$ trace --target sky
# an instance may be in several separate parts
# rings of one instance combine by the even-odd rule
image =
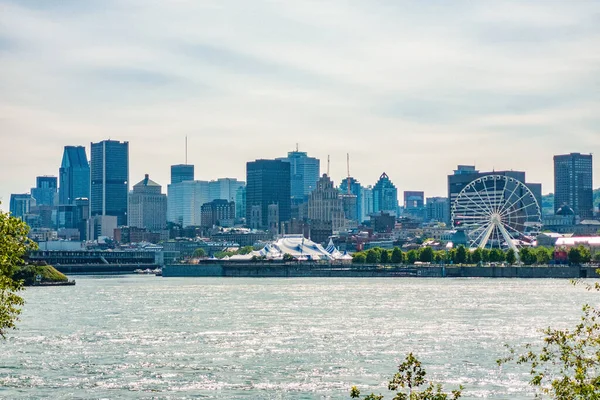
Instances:
[[[365,185],[374,184],[385,171],[400,191],[424,190],[427,197],[446,194],[447,177],[458,164],[475,164],[479,170],[525,170],[529,182],[542,182],[544,194],[553,191],[553,155],[574,152],[600,154],[600,1],[429,1],[425,2],[386,0],[369,1],[121,0],[0,0],[0,131],[3,152],[0,158],[0,198],[6,211],[11,193],[29,192],[37,175],[58,175],[64,145],[86,145],[105,139],[130,141],[130,184],[140,181],[146,172],[166,190],[171,165],[185,162],[184,142],[188,136],[188,162],[196,167],[196,179],[209,180],[228,176],[245,180],[245,163],[252,159],[281,157],[296,147],[321,160],[322,173],[326,172],[328,154],[331,158],[330,174],[336,183],[346,176],[346,154],[350,153],[350,174]],[[600,187],[600,160],[594,160],[594,187]]]

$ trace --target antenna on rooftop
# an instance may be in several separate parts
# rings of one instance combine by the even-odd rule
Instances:
[[[188,145],[187,134],[185,137],[185,163],[187,166],[188,160]]]
[[[349,153],[347,153],[347,194],[351,194],[351,184],[350,176],[349,157]]]
[[[300,151],[299,150],[299,146],[297,142],[296,144],[296,152]]]
[[[330,172],[330,155],[328,155],[327,158],[327,175],[329,178]]]

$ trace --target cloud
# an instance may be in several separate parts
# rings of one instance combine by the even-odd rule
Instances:
[[[514,2],[361,2],[179,1],[166,3],[137,0],[73,1],[0,1],[0,133],[11,150],[0,162],[3,173],[0,182],[0,193],[5,207],[10,193],[29,190],[36,175],[57,174],[63,145],[84,144],[110,137],[130,141],[132,182],[147,173],[165,186],[169,180],[169,165],[183,161],[183,136],[189,136],[191,159],[201,180],[229,176],[244,178],[246,160],[282,156],[299,142],[301,149],[324,160],[331,154],[331,172],[336,181],[345,175],[345,153],[351,153],[351,171],[364,184],[373,184],[384,170],[401,190],[424,189],[428,195],[444,195],[447,175],[458,164],[476,162],[479,169],[525,169],[530,179],[543,182],[545,192],[552,191],[552,155],[574,151],[600,153],[600,52],[600,4],[592,2],[573,3],[524,1]],[[595,186],[600,186],[600,163],[595,163]]]

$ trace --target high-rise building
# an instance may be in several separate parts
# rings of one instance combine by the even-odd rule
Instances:
[[[318,221],[331,222],[332,231],[338,231],[346,226],[346,220],[343,201],[338,190],[328,176],[325,173],[317,182],[317,187],[310,193],[308,201],[308,218],[312,221]]]
[[[194,165],[182,164],[176,165],[171,165],[171,184],[173,184],[185,181],[194,181]]]
[[[320,173],[320,160],[316,158],[308,156],[306,152],[294,151],[288,153],[287,157],[277,158],[279,160],[290,163],[290,187],[291,199],[296,203],[306,201],[310,192],[315,189]]]
[[[554,184],[555,188],[554,199],[554,207],[555,211],[565,205],[569,206],[581,219],[593,218],[593,173],[592,154],[571,153],[566,155],[558,155],[554,156]]]
[[[422,220],[426,219],[425,201],[424,192],[422,191],[404,191],[404,196],[403,215]]]
[[[57,182],[57,178],[53,176],[38,176],[36,179],[36,187],[31,189],[31,195],[36,201],[36,206],[55,206],[57,199],[57,190],[58,186]]]
[[[167,221],[182,225],[183,227],[194,226],[200,226],[201,222],[201,209],[202,205],[211,201],[208,181],[182,181],[178,183],[168,185],[167,214]]]
[[[90,208],[91,216],[117,216],[117,226],[127,225],[129,175],[129,149],[128,142],[122,142],[110,140],[105,140],[98,143],[91,143],[91,189]]]
[[[377,213],[382,212],[387,212],[394,216],[398,216],[398,194],[397,189],[385,172],[380,177],[378,181],[373,188],[373,211]]]
[[[431,197],[426,199],[426,221],[433,221],[442,222],[448,224],[450,220],[449,215],[448,198],[442,197]]]
[[[29,193],[22,194],[11,194],[10,199],[9,209],[12,216],[24,220],[26,215],[30,212],[31,207],[35,206],[35,201]]]
[[[240,187],[239,187],[236,192],[235,207],[236,205],[236,219],[245,219],[246,217],[246,189],[245,185]]]
[[[239,181],[235,178],[220,178],[215,181],[209,181],[209,189],[210,193],[209,195],[211,200],[221,199],[235,202],[237,190],[241,187],[245,186],[245,182]]]
[[[59,204],[73,204],[77,198],[90,198],[90,166],[83,146],[65,146],[61,165],[59,171]]]
[[[342,180],[339,186],[340,192],[347,195],[348,194],[354,195],[356,198],[355,202],[356,206],[356,212],[355,210],[356,219],[360,222],[366,221],[369,218],[365,212],[364,197],[364,189],[361,185],[359,181],[352,177],[350,177]]]
[[[252,214],[254,213],[258,228],[263,229],[269,227],[268,212],[269,205],[278,205],[278,210],[279,226],[283,222],[289,221],[291,216],[290,175],[290,163],[279,160],[269,160],[261,159],[247,163],[246,209],[246,223],[251,226]]]
[[[229,227],[233,226],[235,218],[235,203],[224,199],[214,199],[216,200],[203,204],[201,208],[201,226],[206,227],[218,226],[223,227]]]
[[[374,206],[373,187],[371,185],[362,188],[361,193],[361,222],[367,221],[370,215],[374,213]]]
[[[129,194],[129,201],[128,224],[129,226],[148,229],[150,231],[158,231],[166,228],[167,216],[167,196],[162,193],[161,186],[157,183],[149,179],[149,175],[147,173],[143,180],[133,186],[133,190]]]

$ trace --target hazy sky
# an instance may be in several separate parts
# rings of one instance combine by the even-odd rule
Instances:
[[[384,170],[400,190],[425,190],[427,197],[446,193],[446,176],[459,164],[475,164],[480,170],[503,169],[526,170],[529,181],[542,182],[544,194],[553,191],[553,154],[572,152],[595,153],[595,188],[600,186],[600,1],[594,1],[351,1],[277,1],[21,0],[0,0],[0,131],[3,151],[0,160],[0,196],[7,209],[10,193],[30,191],[37,175],[57,175],[64,145],[86,145],[107,138],[130,141],[130,177],[134,184],[147,173],[166,189],[171,164],[184,162],[184,136],[189,136],[189,162],[196,165],[196,180],[229,176],[245,179],[245,161],[283,156],[298,143],[301,150],[322,159],[322,173],[331,154],[331,174],[337,183],[346,175],[346,152],[350,153],[352,174],[364,184],[373,184]]]

